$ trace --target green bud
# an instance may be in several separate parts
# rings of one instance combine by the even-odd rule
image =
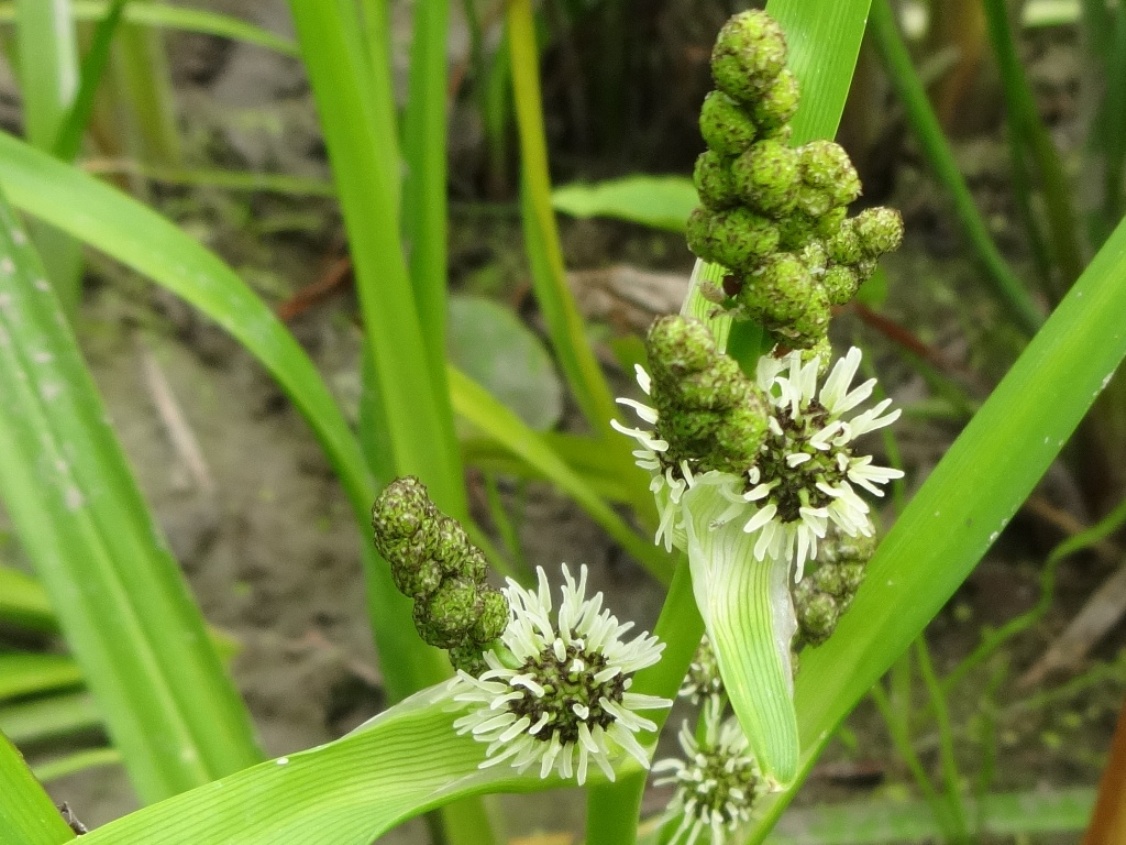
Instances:
[[[797,209],[778,221],[779,241],[779,249],[789,251],[800,251],[813,239],[818,236],[818,220],[810,217]]]
[[[426,488],[417,477],[408,476],[396,480],[385,488],[372,507],[372,520],[377,551],[386,558],[385,548],[392,547],[413,536],[424,522],[432,518],[436,511],[428,496]]]
[[[473,677],[478,677],[490,668],[484,658],[483,649],[475,644],[453,646],[448,652],[451,663],[455,668],[464,671]]]
[[[855,230],[865,256],[869,258],[875,259],[898,248],[903,239],[903,221],[898,211],[883,206],[864,210],[854,219]]]
[[[826,641],[835,629],[840,613],[836,599],[829,595],[817,591],[803,580],[794,590],[795,611],[798,618],[799,631],[798,635],[803,642],[816,646]]]
[[[702,260],[711,262],[718,263],[715,253],[714,239],[712,234],[715,222],[715,213],[707,208],[701,207],[693,210],[686,224],[686,236],[687,244],[692,253]]]
[[[760,315],[764,322],[773,325],[783,325],[799,320],[805,311],[815,288],[813,279],[804,262],[794,253],[776,253],[766,260],[758,272],[748,278],[739,298],[751,314]]]
[[[715,261],[733,270],[744,270],[754,266],[760,259],[773,251],[778,246],[779,236],[777,226],[771,221],[762,217],[743,207],[739,207],[731,210],[717,213],[710,231],[711,251]]]
[[[443,577],[442,565],[424,553],[420,554],[416,552],[393,557],[389,561],[394,582],[399,591],[410,598],[424,598],[433,594],[441,584]]]
[[[826,215],[834,206],[833,197],[829,191],[803,183],[797,186],[794,193],[796,209],[808,217],[813,218],[820,218]]]
[[[829,300],[832,305],[843,305],[851,301],[856,294],[861,282],[859,276],[854,269],[846,265],[837,264],[828,268],[822,278],[822,286]]]
[[[795,191],[799,182],[798,157],[796,151],[777,140],[765,140],[754,144],[732,162],[731,171],[735,186],[741,197],[754,208],[771,217],[780,217],[793,209],[796,199]]]
[[[711,58],[712,74],[718,88],[737,100],[752,103],[767,88],[784,68],[786,60],[786,47],[785,38],[779,26],[766,12],[750,10],[731,17],[719,33]]]
[[[821,342],[827,335],[832,313],[828,298],[824,290],[819,286],[814,288],[803,313],[797,320],[786,325],[770,326],[771,332],[778,340],[793,348],[802,349],[811,347]]]
[[[473,630],[473,639],[479,643],[486,644],[496,639],[503,633],[509,622],[509,605],[503,594],[487,586],[481,593],[482,605]]]
[[[755,124],[742,105],[721,91],[712,91],[706,97],[702,106],[699,121],[700,132],[709,149],[723,156],[734,156],[740,154],[754,141],[757,131]]]
[[[800,101],[800,89],[796,76],[788,69],[783,69],[770,85],[752,105],[751,111],[754,122],[760,129],[768,131],[787,124],[796,112]]]
[[[698,157],[695,166],[693,180],[702,203],[710,209],[722,209],[730,207],[738,203],[738,197],[730,171],[730,163],[714,151],[708,150]]]
[[[863,252],[860,239],[856,232],[853,220],[846,220],[840,226],[836,233],[827,239],[826,248],[830,259],[837,264],[853,265],[863,258]]]
[[[430,500],[425,487],[417,478],[409,477],[395,481],[385,489],[373,506],[373,524],[377,549],[388,560],[396,587],[414,601],[413,614],[417,630],[424,641],[442,648],[458,648],[479,663],[481,651],[503,631],[508,619],[508,605],[504,596],[486,584],[487,566],[483,552],[475,546],[457,521],[441,513]]]
[[[856,200],[860,196],[861,186],[860,179],[846,151],[833,141],[821,140],[808,143],[800,149],[802,180],[809,186],[825,191],[833,207],[846,205]]]
[[[447,578],[432,596],[414,603],[414,621],[424,641],[441,648],[451,648],[463,644],[475,625],[481,609],[478,585],[471,581],[455,578]]]
[[[815,233],[818,237],[825,238],[831,238],[839,231],[846,220],[847,216],[847,208],[842,206],[833,208],[826,214],[816,220],[813,224]]]
[[[670,444],[666,458],[674,463],[687,459],[702,471],[714,469],[735,473],[744,473],[753,462],[766,436],[768,410],[765,398],[752,380],[743,373],[736,362],[718,350],[708,328],[699,321],[678,316],[668,316],[655,320],[647,337],[646,346],[653,380],[652,397],[659,415],[658,434]]]

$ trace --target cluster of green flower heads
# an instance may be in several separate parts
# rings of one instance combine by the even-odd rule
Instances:
[[[471,543],[465,531],[456,520],[441,513],[430,499],[426,488],[417,477],[406,476],[388,485],[373,504],[372,517],[376,549],[389,562],[396,587],[414,602],[413,611],[415,625],[422,640],[434,646],[449,650],[452,664],[473,674],[484,667],[482,652],[502,634],[509,621],[509,605],[503,594],[486,583],[487,563],[481,550]]]
[[[768,410],[766,398],[753,380],[744,374],[736,361],[719,350],[709,329],[699,320],[670,315],[656,319],[647,333],[646,350],[651,369],[651,395],[660,419],[657,433],[669,446],[663,457],[668,464],[679,467],[686,460],[694,470],[705,471],[714,469],[739,475],[753,464],[766,437]]]
[[[804,646],[816,647],[825,642],[836,628],[838,621],[850,605],[866,574],[866,566],[875,549],[875,540],[871,537],[850,537],[833,530],[824,542],[815,567],[806,573],[802,581],[792,587],[792,594],[798,625],[791,647],[796,652]]]
[[[785,66],[787,51],[783,30],[764,12],[752,10],[733,16],[721,30],[712,55],[712,75],[718,89],[708,95],[701,110],[700,129],[708,149],[697,161],[694,178],[702,204],[688,220],[688,245],[698,257],[728,269],[723,287],[710,290],[711,298],[731,311],[733,317],[761,322],[775,342],[789,348],[810,348],[825,340],[833,306],[846,304],[875,269],[878,257],[896,248],[902,239],[902,221],[896,210],[872,207],[849,219],[846,207],[861,195],[861,182],[845,150],[832,141],[817,141],[791,148],[791,120],[799,104],[798,81]]]

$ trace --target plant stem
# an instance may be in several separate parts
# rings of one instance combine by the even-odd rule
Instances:
[[[1069,183],[1060,158],[1039,117],[1034,96],[1019,60],[1009,24],[1008,13],[1004,0],[985,0],[984,5],[990,36],[1001,73],[1008,112],[1009,128],[1028,148],[1036,164],[1043,190],[1054,256],[1062,277],[1062,284],[1056,285],[1052,291],[1053,304],[1061,298],[1063,293],[1080,274],[1084,265]]]
[[[873,0],[869,21],[870,30],[887,68],[889,78],[905,107],[908,119],[937,177],[951,195],[957,217],[985,270],[997,298],[1006,305],[1014,320],[1027,335],[1033,335],[1043,322],[1043,315],[1020,280],[1013,272],[998,250],[963,178],[900,35],[888,0]]]
[[[703,635],[704,626],[695,602],[687,558],[681,555],[654,631],[666,646],[660,663],[636,673],[631,691],[674,699]],[[636,841],[638,821],[647,774],[643,771],[622,778],[615,783],[593,786],[588,791],[587,830],[586,845],[631,845]],[[658,724],[658,733],[667,718],[668,711],[659,711],[649,717]]]

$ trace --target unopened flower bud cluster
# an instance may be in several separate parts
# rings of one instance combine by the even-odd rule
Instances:
[[[373,505],[372,518],[377,551],[389,562],[395,584],[402,593],[414,601],[413,612],[415,625],[422,639],[431,645],[448,650],[455,666],[472,672],[483,667],[482,652],[502,634],[509,620],[508,602],[502,593],[487,584],[487,565],[483,552],[473,545],[457,521],[441,513],[430,499],[425,486],[416,477],[408,476],[396,480],[385,489]]]
[[[709,149],[698,158],[694,178],[702,204],[688,220],[688,245],[700,259],[724,266],[729,272],[722,289],[711,290],[711,296],[736,316],[761,322],[775,342],[790,348],[811,348],[825,339],[833,306],[846,304],[875,270],[878,257],[900,245],[903,224],[898,213],[888,208],[871,208],[847,219],[847,206],[861,195],[861,182],[845,150],[832,141],[815,141],[796,148],[789,146],[792,118],[799,104],[798,83],[786,66],[787,46],[780,26],[762,11],[752,10],[732,17],[720,32],[712,56],[712,75],[718,89],[708,95],[701,110],[700,130]]]
[[[865,576],[866,566],[875,549],[874,539],[870,537],[849,537],[834,530],[823,544],[814,569],[799,583],[793,586],[792,592],[798,627],[791,647],[796,651],[807,645],[814,647],[819,646],[831,636],[840,618],[849,607]]]

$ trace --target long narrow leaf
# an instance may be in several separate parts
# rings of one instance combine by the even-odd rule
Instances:
[[[57,623],[51,610],[49,598],[39,583],[24,573],[8,567],[0,566],[0,625],[40,632],[52,632],[57,630]]]
[[[299,54],[296,45],[291,41],[274,33],[233,17],[202,9],[187,8],[159,3],[144,2],[131,4],[125,11],[125,20],[132,23],[211,35],[247,43],[295,57]],[[111,5],[107,0],[74,0],[70,4],[74,20],[86,21],[102,19]],[[11,23],[17,18],[13,2],[0,5],[0,23]]]
[[[75,834],[63,819],[51,799],[31,773],[19,752],[4,736],[0,733],[0,797],[0,829],[5,845],[59,845],[75,838]]]
[[[802,770],[805,775],[835,728],[891,663],[919,634],[975,566],[1057,455],[1126,354],[1126,334],[1120,318],[1126,307],[1126,221],[1120,225],[1042,329],[944,457],[896,523],[870,563],[868,578],[831,640],[803,658],[795,692],[803,746]],[[795,790],[787,791],[767,813],[755,841],[760,841]]]
[[[55,605],[67,609],[59,621],[107,720],[110,734],[125,756],[136,789],[147,800],[162,798],[252,764],[259,759],[247,713],[225,673],[178,568],[133,479],[59,305],[12,210],[0,200],[0,396],[0,492],[19,535]]]
[[[482,387],[460,371],[450,368],[449,375],[451,393],[456,411],[497,443],[539,471],[582,506],[624,549],[644,563],[655,576],[666,583],[672,576],[672,566],[668,556],[646,539],[640,538],[562,459],[551,450],[536,432],[529,428],[511,411],[495,399]]]

